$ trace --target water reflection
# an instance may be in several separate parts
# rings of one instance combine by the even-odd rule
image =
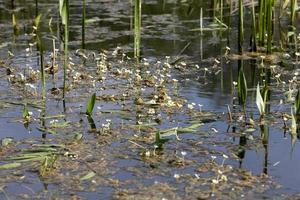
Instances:
[[[268,174],[268,161],[269,149],[268,145],[269,147],[269,128],[267,126],[263,125],[260,126],[260,127],[262,142],[264,150],[264,155],[263,170],[262,172],[266,174]]]

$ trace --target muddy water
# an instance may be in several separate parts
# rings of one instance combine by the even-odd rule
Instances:
[[[25,94],[23,88],[7,82],[6,68],[1,68],[0,89],[1,98],[0,121],[0,138],[12,137],[16,144],[1,153],[1,158],[5,159],[10,154],[18,153],[18,149],[30,148],[32,144],[49,143],[60,143],[68,145],[68,151],[73,152],[80,158],[81,162],[63,156],[56,166],[57,170],[45,177],[39,176],[39,163],[28,164],[13,172],[8,177],[3,170],[0,174],[3,179],[0,185],[5,192],[0,193],[0,198],[30,198],[30,194],[40,199],[55,198],[62,199],[74,196],[88,199],[101,197],[106,198],[133,198],[144,199],[152,196],[156,199],[166,198],[171,199],[204,197],[229,198],[245,198],[279,197],[298,193],[300,177],[297,172],[300,164],[298,159],[300,151],[298,139],[283,130],[282,113],[290,114],[291,103],[279,104],[287,87],[276,87],[276,79],[271,80],[270,113],[264,127],[259,125],[259,114],[255,104],[255,95],[254,88],[260,79],[260,58],[243,61],[248,85],[251,91],[248,97],[247,111],[257,124],[250,128],[239,120],[241,113],[236,101],[237,91],[232,82],[237,80],[238,61],[225,59],[226,46],[231,47],[231,53],[236,53],[237,41],[237,13],[228,18],[228,8],[224,13],[225,24],[230,21],[232,28],[228,31],[207,31],[202,35],[197,31],[191,31],[200,27],[200,7],[203,7],[204,26],[208,27],[213,21],[212,16],[211,1],[188,1],[158,0],[144,2],[142,21],[142,55],[153,67],[158,60],[164,62],[180,55],[188,65],[181,64],[179,69],[172,68],[170,74],[179,81],[178,86],[171,84],[166,86],[174,99],[185,98],[184,111],[179,109],[171,112],[158,108],[162,122],[154,127],[163,130],[168,128],[189,126],[192,120],[205,123],[195,132],[182,132],[178,141],[173,134],[162,150],[153,156],[153,127],[143,128],[136,126],[136,122],[153,123],[154,117],[146,118],[148,106],[136,106],[132,97],[138,93],[128,85],[126,77],[120,80],[108,75],[106,82],[97,82],[94,89],[88,77],[68,92],[65,109],[59,95],[50,94],[49,90],[61,86],[61,71],[54,80],[49,76],[47,80],[48,92],[45,109],[40,98]],[[37,9],[34,1],[20,1],[0,1],[0,28],[1,57],[7,65],[14,66],[16,71],[23,72],[25,67],[39,68],[39,59],[34,45],[30,56],[26,50],[33,41],[30,35],[32,31],[32,20],[38,13],[42,13],[41,33],[47,52],[45,56],[48,61],[52,47],[52,38],[56,38],[57,49],[61,47],[62,31],[58,22],[59,18],[57,1],[39,1]],[[128,1],[95,0],[87,2],[86,48],[90,51],[108,50],[110,54],[118,45],[130,57],[133,53],[133,29],[132,7]],[[75,50],[81,47],[81,1],[73,1],[70,10],[70,42],[71,54],[77,73],[94,75],[96,70],[93,61],[84,62],[75,55]],[[65,127],[54,129],[58,134],[49,134],[39,128],[50,127],[53,120],[37,120],[25,125],[21,123],[23,102],[33,103],[30,107],[34,117],[60,115],[64,116],[58,118],[59,123],[69,122]],[[88,96],[94,91],[99,96],[110,94],[117,96],[117,100],[107,100],[99,99],[96,104],[93,118],[97,131],[93,130],[93,124],[83,113]],[[229,183],[223,183],[212,189],[211,182],[218,168],[225,172]],[[287,70],[279,69],[283,80],[287,82],[298,71],[299,64],[290,64]],[[14,12],[19,24],[19,34],[15,36],[11,21]],[[75,133],[82,133],[85,139],[79,144],[70,144]],[[149,99],[154,89],[145,87],[142,95],[143,99]],[[80,181],[91,169],[98,174],[87,181]],[[230,105],[234,116],[234,122],[227,121],[227,105]],[[112,121],[110,131],[101,132],[108,119]],[[118,60],[112,59],[113,69],[122,67]],[[220,166],[224,154],[229,156],[225,166]],[[157,73],[158,66],[147,69],[153,74]],[[195,103],[193,110],[189,110],[186,105]],[[150,158],[144,155],[145,149],[151,153]],[[250,20],[245,20],[245,27],[250,27]],[[8,59],[7,51],[16,55]],[[211,156],[217,156],[216,160],[211,163]],[[128,63],[125,67],[132,69],[132,64]],[[249,28],[245,38],[249,38]],[[203,117],[203,113],[207,113],[209,117]],[[251,17],[247,11],[247,19]],[[49,30],[50,18],[52,23]],[[244,49],[248,48],[247,41]]]

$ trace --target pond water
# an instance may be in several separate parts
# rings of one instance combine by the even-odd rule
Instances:
[[[18,80],[19,73],[31,76],[39,68],[40,59],[32,33],[32,23],[38,12],[42,14],[39,33],[45,48],[45,62],[50,63],[54,37],[58,54],[63,55],[63,31],[59,21],[58,0],[38,0],[38,8],[35,1],[14,0],[8,1],[0,0],[0,57],[2,61],[0,69],[0,139],[13,138],[14,143],[0,148],[0,164],[8,163],[7,158],[44,144],[64,145],[63,149],[58,148],[61,153],[54,170],[44,175],[41,171],[44,162],[23,162],[21,167],[0,171],[0,199],[29,199],[33,196],[38,199],[66,199],[70,198],[95,199],[99,198],[136,199],[187,199],[271,198],[298,197],[300,176],[297,172],[300,166],[300,150],[298,137],[290,133],[283,125],[290,126],[290,119],[284,123],[282,116],[291,114],[292,102],[286,99],[288,89],[297,89],[299,85],[299,65],[294,55],[294,48],[287,48],[286,52],[276,53],[271,58],[267,57],[263,69],[260,55],[244,56],[242,63],[237,55],[238,17],[234,0],[230,16],[228,6],[224,11],[224,24],[230,23],[230,29],[221,31],[213,28],[200,34],[200,22],[200,8],[203,8],[203,27],[210,27],[213,21],[212,1],[184,0],[148,0],[143,2],[141,43],[142,67],[137,72],[134,62],[125,57],[133,57],[133,8],[129,1],[113,0],[87,0],[85,43],[87,54],[106,52],[109,58],[103,62],[112,68],[99,73],[93,59],[84,61],[75,54],[82,44],[81,17],[82,1],[70,1],[70,57],[73,64],[69,69],[70,83],[64,106],[60,93],[56,95],[52,90],[62,87],[62,55],[57,58],[59,69],[57,76],[47,75],[47,97],[44,103],[41,97],[34,94],[40,92],[40,81],[31,81],[36,90]],[[267,106],[269,111],[262,124],[255,102],[256,84],[268,79],[270,73],[268,82],[270,93]],[[237,87],[232,83],[238,80],[238,68],[244,66],[249,92],[246,106],[247,122],[243,121],[244,112],[237,99]],[[155,132],[178,127],[178,135],[170,134],[162,149],[155,149]],[[94,92],[98,95],[92,119],[83,114],[89,96]],[[280,46],[282,37],[280,33],[285,31],[289,21],[284,17],[281,24],[274,27],[275,45]],[[22,114],[25,101],[36,120],[23,124]],[[250,7],[246,6],[245,15],[245,38],[251,35]],[[153,75],[163,79],[167,76],[166,86],[161,88],[152,83]],[[17,20],[19,33],[15,35],[12,23],[13,14]],[[163,99],[162,104],[148,103],[155,95]],[[121,56],[111,56],[116,47],[120,47]],[[164,101],[170,97],[175,105],[168,107]],[[144,84],[140,84],[135,73],[145,78]],[[226,176],[227,181],[211,184],[214,179],[220,180]],[[72,140],[81,133],[84,138],[78,142]],[[228,105],[231,109],[233,120],[228,120]],[[7,69],[12,69],[16,76],[9,77]],[[283,58],[284,53],[289,53],[292,58]],[[250,48],[246,38],[244,48]],[[177,63],[172,64],[179,56],[181,60]],[[294,77],[294,83],[287,84]],[[76,157],[66,156],[66,152]],[[296,32],[300,31],[298,22]],[[280,82],[276,78],[280,73]],[[196,128],[187,128],[194,124]],[[141,98],[144,102],[136,103]],[[249,123],[250,117],[254,122]]]

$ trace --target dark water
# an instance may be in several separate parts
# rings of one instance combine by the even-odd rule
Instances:
[[[233,98],[236,94],[233,88],[233,81],[237,81],[238,62],[234,60],[227,62],[224,57],[226,45],[230,47],[232,52],[236,52],[237,42],[237,12],[228,18],[228,8],[224,12],[224,23],[232,22],[230,31],[208,31],[201,35],[199,31],[192,31],[192,29],[199,28],[200,7],[203,7],[204,25],[205,27],[212,23],[212,16],[211,1],[146,0],[142,8],[142,42],[141,47],[142,57],[152,60],[160,59],[166,56],[183,56],[189,65],[194,66],[196,63],[199,67],[198,71],[185,72],[184,74],[174,74],[180,83],[180,92],[189,102],[203,105],[201,109],[220,114],[227,111],[227,104],[232,105]],[[298,138],[292,145],[290,133],[284,133],[283,124],[279,119],[273,124],[266,124],[267,141],[260,139],[255,146],[247,145],[248,139],[231,135],[233,125],[221,120],[209,124],[206,128],[214,127],[219,131],[209,139],[230,144],[225,147],[219,147],[223,152],[231,153],[241,149],[240,160],[231,160],[230,164],[250,171],[255,175],[265,173],[269,175],[283,187],[276,193],[294,194],[299,192],[300,177],[298,170],[300,166],[299,157],[300,152]],[[13,64],[18,66],[26,64],[35,65],[38,61],[38,57],[27,58],[25,50],[32,41],[28,35],[32,32],[32,20],[37,13],[42,13],[41,33],[47,50],[52,51],[52,38],[56,37],[59,41],[62,37],[59,22],[58,2],[53,0],[39,1],[37,9],[34,1],[25,1],[19,0],[17,1],[0,1],[0,30],[1,57],[5,59],[8,50],[19,56],[13,59]],[[133,55],[133,25],[132,8],[130,2],[118,0],[87,0],[86,49],[98,51],[102,49],[112,50],[119,45],[128,55]],[[0,110],[0,138],[12,137],[18,140],[34,137],[40,137],[42,133],[31,124],[27,130],[22,124],[14,122],[21,115],[22,109],[20,105]],[[81,47],[81,1],[71,1],[70,16],[70,47],[73,51]],[[249,88],[255,88],[259,78],[258,61],[247,60],[243,62]],[[130,167],[141,165],[138,161],[122,159],[117,165],[121,170],[113,176],[121,181],[135,178],[135,173],[126,171]],[[280,96],[287,88],[282,88],[271,93],[271,103],[270,108],[272,112],[283,112],[290,113],[290,104],[279,105]],[[1,101],[16,101],[21,97],[8,89],[9,85],[6,80],[1,79],[0,86]],[[47,102],[47,113],[61,113],[62,106],[60,101],[50,98]],[[255,94],[250,93],[248,99],[247,110],[256,119],[260,118],[255,103]],[[13,12],[15,13],[20,29],[20,36],[15,36],[11,22]],[[245,24],[246,30],[245,38],[250,38],[250,13],[247,7]],[[292,73],[299,72],[299,65],[294,65],[283,75],[287,82]],[[70,108],[79,110],[79,104],[84,104],[85,99],[80,99],[67,103]],[[114,104],[106,103],[99,103],[96,105],[107,109],[120,108]],[[262,132],[258,129],[250,134],[255,138],[260,138]],[[87,192],[80,194],[87,198],[93,198],[97,194]],[[217,69],[213,69],[215,57],[221,62]],[[31,185],[36,191],[43,190],[41,184]],[[107,188],[107,192],[98,192],[102,195],[108,195],[112,192],[112,188]],[[78,116],[68,116],[68,120],[79,121]],[[52,18],[52,32],[50,32],[48,24]],[[204,77],[204,68],[209,68],[209,73]],[[238,132],[243,132],[243,128],[236,124]],[[144,182],[156,180],[155,175]],[[186,133],[183,137],[190,138],[196,138]],[[245,39],[245,49],[249,48],[247,39]],[[185,117],[178,116],[184,125]],[[97,124],[102,123],[102,119],[96,120]],[[120,145],[116,142],[115,146],[123,146],[122,141]],[[8,190],[16,187],[13,183]],[[183,148],[189,144],[180,144]],[[88,128],[81,128],[86,132]],[[276,33],[274,38],[279,39]],[[218,148],[212,145],[211,149]],[[272,80],[272,85],[277,82]]]

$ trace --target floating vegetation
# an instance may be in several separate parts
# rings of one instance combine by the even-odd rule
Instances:
[[[9,5],[5,2],[0,10],[2,34],[0,43],[0,133],[0,198],[72,199],[99,198],[134,199],[246,199],[274,198],[279,193],[281,198],[292,196],[298,189],[297,181],[289,181],[300,177],[295,173],[282,173],[287,168],[297,171],[298,159],[292,159],[298,152],[300,96],[299,91],[299,23],[297,1],[253,0],[215,1],[111,1],[61,0],[57,2],[22,2],[15,0]],[[16,184],[22,187],[14,193]],[[36,13],[28,12],[34,8]]]

